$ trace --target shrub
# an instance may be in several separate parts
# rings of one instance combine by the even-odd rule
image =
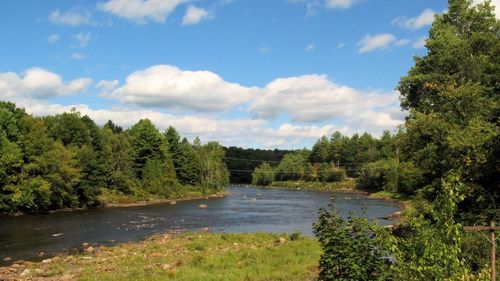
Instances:
[[[318,221],[313,225],[314,233],[318,238],[320,244],[323,249],[323,253],[320,259],[319,265],[320,271],[318,280],[383,280],[391,265],[389,261],[392,252],[395,248],[395,241],[388,231],[373,221],[368,221],[365,217],[358,218],[351,216],[344,220],[335,209],[333,200],[326,209],[320,209]]]
[[[260,166],[256,167],[252,175],[252,184],[256,185],[265,186],[269,185],[270,184],[274,181],[274,174],[273,169],[268,163],[264,162]]]
[[[344,180],[346,176],[345,170],[338,168],[337,168],[331,164],[328,164],[324,163],[320,165],[318,173],[319,179],[323,182],[336,182]]]

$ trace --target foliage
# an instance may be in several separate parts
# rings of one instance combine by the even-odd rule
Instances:
[[[25,111],[8,102],[0,102],[0,212],[24,212],[35,213],[64,208],[99,206],[100,193],[104,192],[107,197],[127,196],[141,200],[153,197],[171,198],[177,196],[210,194],[228,185],[228,170],[223,162],[224,151],[218,144],[213,142],[203,145],[198,141],[196,148],[185,139],[180,142],[180,136],[172,129],[178,139],[173,150],[166,136],[160,133],[150,120],[143,119],[126,131],[109,120],[101,129],[93,120],[75,111],[39,118],[28,115]],[[179,181],[187,186],[180,186]]]
[[[231,146],[222,148],[225,150],[225,157],[224,161],[228,169],[232,171],[230,174],[230,183],[243,183],[250,184],[252,181],[252,174],[245,171],[254,171],[255,168],[263,162],[268,162],[270,165],[275,166],[280,162],[284,155],[291,152],[287,150],[280,150],[276,149],[272,150],[267,150],[247,148],[246,149],[238,147]]]
[[[381,160],[364,165],[361,171],[360,176],[358,179],[358,186],[362,189],[377,191],[381,190],[406,194],[414,194],[417,189],[421,187],[422,177],[421,172],[412,162],[402,162],[400,163],[393,159]]]
[[[390,261],[390,256],[395,250],[395,241],[388,231],[375,222],[371,222],[367,219],[363,217],[353,217],[352,214],[346,219],[342,218],[334,206],[334,201],[332,201],[327,208],[320,209],[318,221],[313,226],[315,234],[323,250],[319,264],[320,271],[319,276],[319,280],[373,280],[384,279],[391,266]]]
[[[305,178],[305,171],[304,167],[306,166],[307,158],[306,152],[302,152],[298,152],[290,153],[285,155],[278,165],[275,170],[275,178],[280,181],[287,180],[299,180]]]
[[[460,280],[469,274],[461,254],[461,246],[462,228],[460,224],[456,222],[455,217],[457,210],[457,204],[464,199],[465,185],[460,182],[458,176],[451,174],[446,178],[442,180],[442,190],[433,205],[425,210],[421,209],[416,215],[408,220],[408,226],[402,231],[401,238],[398,239],[398,246],[400,250],[399,260],[394,271],[397,280]]]
[[[272,184],[274,180],[275,175],[273,169],[268,163],[264,162],[260,166],[256,167],[252,175],[252,184],[260,186],[266,186]]]
[[[468,189],[466,198],[459,206],[461,219],[469,223],[486,222],[491,219],[499,220],[500,210],[495,203],[500,201],[499,175],[500,133],[498,122],[500,103],[498,96],[500,89],[499,79],[500,75],[500,21],[496,18],[493,7],[487,2],[472,8],[469,0],[450,0],[447,13],[437,16],[431,28],[426,45],[428,50],[427,55],[415,58],[415,64],[406,76],[401,79],[398,89],[401,94],[401,106],[410,112],[405,125],[406,133],[404,137],[403,152],[423,173],[424,193],[427,199],[434,200],[440,189],[440,181],[450,170],[454,170]]]
[[[338,168],[331,164],[322,163],[319,168],[318,175],[319,180],[323,182],[338,182],[344,180],[346,176],[345,170]]]

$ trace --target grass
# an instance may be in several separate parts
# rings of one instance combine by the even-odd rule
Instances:
[[[8,268],[0,268],[0,279],[15,280],[73,280],[207,280],[312,280],[316,277],[318,262],[321,252],[320,248],[316,240],[305,237],[290,237],[283,235],[261,233],[245,234],[184,233],[174,236],[170,234],[156,236],[142,242],[128,243],[113,247],[99,247],[95,252],[70,256],[61,256],[38,263],[26,263],[14,273]],[[282,237],[287,241],[279,241]]]
[[[345,180],[337,182],[333,182],[329,183],[316,181],[277,181],[272,183],[270,187],[276,188],[293,189],[299,189],[321,191],[340,191],[344,190],[351,191],[355,190],[356,186],[356,180],[351,178],[346,178]]]
[[[131,205],[143,203],[158,203],[179,200],[196,199],[206,197],[219,197],[227,195],[226,193],[219,190],[209,189],[202,191],[199,187],[189,186],[183,186],[182,188],[165,194],[155,194],[139,189],[135,190],[129,194],[125,194],[119,191],[106,189],[101,189],[101,192],[97,200],[106,206],[110,206]]]

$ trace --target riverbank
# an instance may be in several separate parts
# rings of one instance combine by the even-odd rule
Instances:
[[[336,192],[340,191],[355,192],[356,190],[356,183],[355,179],[349,178],[338,182],[330,182],[308,181],[275,181],[270,185],[265,188],[277,188],[288,189],[309,190],[327,192]]]
[[[99,194],[99,200],[103,207],[109,208],[120,207],[129,207],[150,205],[157,204],[164,204],[166,203],[175,204],[178,202],[193,200],[205,199],[218,198],[223,198],[228,196],[229,192],[225,191],[221,191],[211,190],[211,191],[202,193],[198,191],[192,191],[184,193],[179,194],[175,194],[172,196],[164,197],[151,194],[144,196],[137,197],[118,193],[110,193],[110,192]]]
[[[75,255],[62,255],[39,262],[17,262],[7,267],[0,267],[0,280],[313,280],[317,275],[317,268],[321,250],[316,240],[298,235],[284,235],[261,233],[243,234],[183,233],[158,235],[141,242],[127,243],[112,247],[98,247],[94,248],[90,245],[83,245],[82,253]]]
[[[385,200],[397,203],[404,209],[402,213],[404,214],[409,212],[413,209],[412,204],[413,197],[401,193],[385,191],[380,191],[374,192],[360,189],[357,187],[356,180],[352,178],[348,178],[339,182],[332,182],[328,183],[315,181],[277,181],[264,188],[288,189],[303,190],[309,190],[323,192],[341,192],[360,193],[368,196],[369,198]]]

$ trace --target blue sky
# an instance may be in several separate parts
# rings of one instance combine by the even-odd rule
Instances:
[[[162,130],[172,125],[189,138],[200,136],[204,141],[217,140],[226,145],[268,148],[298,148],[311,145],[319,136],[338,130],[347,135],[367,131],[376,135],[401,123],[405,114],[399,110],[398,97],[395,87],[413,64],[413,56],[425,55],[424,41],[435,14],[446,10],[446,1],[426,0],[224,0],[112,0],[90,1],[42,0],[0,0],[0,99],[13,101],[35,115],[56,114],[75,107],[101,124],[110,118],[126,128],[142,118],[150,118]]]

